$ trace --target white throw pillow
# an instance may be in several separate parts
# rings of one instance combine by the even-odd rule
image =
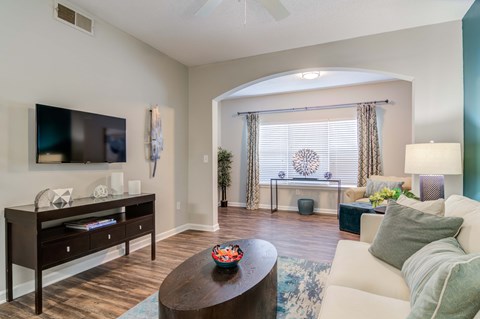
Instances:
[[[439,216],[444,216],[445,210],[445,199],[440,199],[428,201],[421,201],[409,198],[402,194],[397,200],[397,203],[405,206],[413,208],[422,212]]]
[[[445,201],[446,207],[445,215],[448,216],[462,217],[474,211],[480,211],[480,202],[461,195],[452,195]]]

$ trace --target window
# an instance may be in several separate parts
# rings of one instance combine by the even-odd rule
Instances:
[[[357,141],[357,120],[340,120],[338,121],[327,121],[311,123],[279,124],[260,124],[260,145],[259,143],[260,167],[260,183],[267,183],[273,178],[277,178],[279,171],[284,171],[287,178],[303,177],[294,170],[292,163],[293,156],[299,149],[306,148],[313,149],[320,156],[320,166],[314,174],[307,176],[323,179],[325,172],[332,172],[332,179],[340,179],[344,185],[357,185],[358,150]]]

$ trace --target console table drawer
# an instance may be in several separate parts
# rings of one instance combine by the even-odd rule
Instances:
[[[117,227],[109,227],[105,230],[99,231],[90,235],[90,249],[106,248],[125,239],[125,227],[126,226],[122,225]]]
[[[42,245],[42,259],[43,265],[47,265],[62,261],[81,254],[87,252],[89,249],[89,242],[88,235],[86,234],[74,238],[57,242],[46,243]]]
[[[152,217],[148,216],[150,217],[143,218],[140,220],[130,223],[126,225],[126,234],[127,238],[130,237],[137,235],[146,233],[151,232],[154,226],[153,225],[153,221]]]

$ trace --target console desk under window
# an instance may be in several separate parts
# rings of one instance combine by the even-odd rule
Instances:
[[[335,184],[337,189],[337,219],[338,217],[338,211],[341,199],[341,180],[333,179],[329,179],[303,178],[283,178],[285,179],[277,178],[271,178],[270,181],[270,191],[271,213],[278,211],[278,182],[291,183],[317,183],[330,185],[330,183]]]

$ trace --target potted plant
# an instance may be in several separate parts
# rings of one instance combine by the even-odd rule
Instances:
[[[384,200],[389,199],[397,200],[402,194],[409,198],[412,198],[418,200],[419,198],[414,195],[411,191],[407,190],[403,190],[399,188],[390,189],[386,187],[380,191],[375,193],[369,197],[370,203],[371,203],[373,208],[374,208],[382,204]]]
[[[223,149],[219,146],[217,159],[218,161],[218,186],[221,187],[221,207],[228,207],[228,202],[226,199],[226,190],[231,184],[231,167],[233,155],[230,151]]]

